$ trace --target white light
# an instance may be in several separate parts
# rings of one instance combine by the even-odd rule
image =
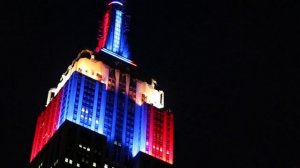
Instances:
[[[70,158],[69,163],[70,164],[74,163],[73,162]]]
[[[132,62],[132,61],[121,56],[105,48],[100,49],[104,52],[105,52],[110,55],[115,57],[121,60],[134,66],[138,66]]]
[[[80,167],[80,164],[78,162],[76,166],[79,167]]]
[[[116,4],[118,4],[122,6],[124,5],[120,2],[116,1],[113,1],[107,5]]]
[[[90,151],[90,148],[88,146],[87,151]]]
[[[79,144],[79,147],[82,148],[82,146],[83,145]]]
[[[65,162],[68,162],[68,158],[65,158]]]
[[[94,161],[93,163],[93,167],[96,167],[96,163]]]
[[[108,165],[106,164],[104,164],[104,168],[108,168]]]

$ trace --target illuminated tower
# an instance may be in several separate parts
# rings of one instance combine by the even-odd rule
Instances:
[[[128,29],[127,23],[126,20],[126,16],[124,12],[124,2],[123,0],[120,0],[116,1],[111,1],[107,4],[107,8],[104,15],[102,23],[102,28],[99,39],[98,44],[95,50],[96,54],[97,53],[101,50],[110,54],[114,56],[122,59],[123,61],[130,62],[130,58],[128,46],[126,33]]]
[[[106,138],[105,153],[104,159],[106,166],[119,167],[144,165],[141,160],[149,157],[160,161],[153,161],[153,165],[157,165],[164,164],[168,167],[173,164],[174,117],[172,112],[164,108],[164,92],[156,89],[157,82],[152,79],[147,79],[139,70],[136,64],[131,61],[129,56],[126,33],[126,26],[123,1],[109,1],[103,19],[101,32],[97,47],[94,51],[86,50],[82,50],[63,74],[57,87],[50,89],[45,108],[38,117],[30,159],[30,163],[36,160],[42,161],[33,165],[41,165],[43,159],[36,159],[40,153],[47,153],[45,146],[54,137],[63,124],[67,122],[72,122],[91,131],[95,134],[101,134]],[[96,161],[88,162],[84,158],[76,162],[76,166],[90,163],[94,163],[97,168]],[[74,159],[69,156],[65,156],[64,161],[72,159],[72,163],[67,162],[72,165]]]

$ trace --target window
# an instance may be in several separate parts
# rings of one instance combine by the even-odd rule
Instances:
[[[93,167],[96,167],[96,163],[94,161],[93,163]]]

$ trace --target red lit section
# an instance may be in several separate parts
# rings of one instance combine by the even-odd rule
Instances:
[[[174,122],[173,124],[174,118],[173,113],[171,113],[167,111],[162,111],[158,109],[153,106],[149,106],[149,108],[147,116],[147,124],[146,145],[146,152],[151,155],[157,158],[167,162],[171,164],[173,164],[173,157],[174,131]]]
[[[36,129],[35,131],[32,149],[30,158],[30,162],[32,161],[41,150],[45,144],[46,144],[56,131],[57,129],[59,118],[60,107],[61,99],[62,92],[60,91],[53,99],[45,109],[40,115],[38,118],[36,125]]]
[[[101,36],[98,42],[98,44],[95,50],[98,53],[101,49],[105,47],[106,42],[108,34],[109,28],[110,19],[110,15],[109,10],[107,10],[104,16],[103,22],[102,37]]]

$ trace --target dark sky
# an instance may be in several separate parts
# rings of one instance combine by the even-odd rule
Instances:
[[[165,91],[165,104],[173,110],[175,117],[175,165],[180,168],[191,167],[214,168],[224,167],[239,168],[300,168],[300,162],[300,47],[300,3],[296,0],[242,0],[230,1],[220,0],[172,1],[128,0],[128,12],[130,16],[130,44],[133,60],[146,72],[158,81],[158,87]],[[0,167],[24,168],[29,158],[37,116],[45,105],[48,89],[55,86],[63,72],[82,49],[93,49],[96,44],[98,22],[101,18],[104,2],[99,0],[36,0],[22,1],[10,1],[7,6],[1,5],[0,25],[1,29],[1,108],[1,160]]]

